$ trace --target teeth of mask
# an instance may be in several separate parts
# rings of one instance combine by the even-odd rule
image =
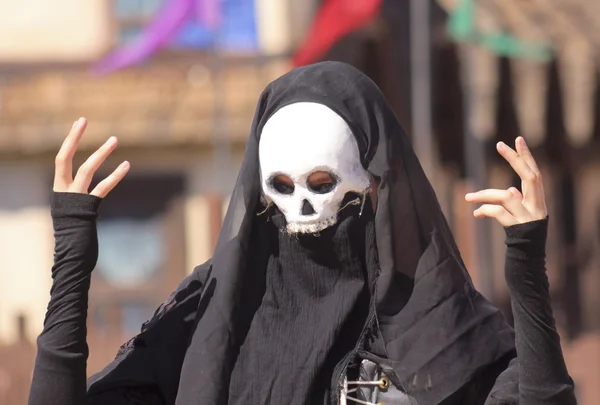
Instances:
[[[311,224],[305,225],[294,223],[288,223],[286,227],[286,231],[291,234],[295,234],[299,233],[306,234],[313,234],[318,233],[331,226],[335,225],[337,222],[337,216],[335,217],[331,217],[326,220]]]
[[[347,193],[352,192],[364,194],[370,186],[370,175],[361,165],[358,147],[355,137],[346,122],[330,108],[318,103],[302,102],[286,106],[277,111],[266,123],[261,134],[259,152],[262,192],[266,204],[275,204],[285,217],[287,223],[286,230],[290,233],[317,233],[337,223],[337,214]],[[311,180],[316,174],[321,180],[315,183]],[[312,210],[306,206],[307,201]]]

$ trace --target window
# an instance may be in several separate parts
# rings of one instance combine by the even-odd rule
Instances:
[[[185,276],[184,222],[183,218],[182,199],[184,192],[184,177],[177,175],[127,176],[102,203],[97,224],[99,248],[99,255],[91,286],[90,299],[92,329],[100,332],[129,337],[139,332],[141,325],[151,317],[155,310]]]
[[[159,10],[164,0],[114,0],[114,15],[118,22],[119,30],[119,44],[127,43],[136,38],[151,19]]]
[[[164,0],[115,0],[115,10],[116,16],[120,19],[137,19],[143,22],[149,19],[160,7]]]
[[[98,262],[98,267],[102,274],[110,284],[121,287],[134,286],[149,280],[160,268],[164,263],[164,244],[160,221],[156,218],[136,218],[125,217],[121,218],[107,218],[98,222],[98,235],[100,250]]]
[[[142,324],[151,318],[156,308],[151,302],[125,300],[120,303],[121,313],[121,332],[127,336],[134,336],[139,333]]]
[[[170,39],[169,47],[180,49],[203,49],[211,47],[217,42],[221,48],[244,51],[255,51],[258,46],[254,0],[219,0],[218,4],[221,23],[219,30],[212,31],[205,26],[199,17],[202,13],[196,8],[202,0],[194,0],[187,19],[181,22],[174,37]],[[168,6],[170,0],[113,0],[113,14],[117,24],[118,46],[128,43],[139,37],[150,22],[158,16],[164,6]]]
[[[99,255],[97,268],[107,283],[113,286],[130,288],[143,283],[151,281],[153,275],[167,264],[166,252],[167,238],[165,231],[165,219],[172,199],[183,193],[183,181],[181,177],[173,176],[136,177],[125,178],[102,204],[98,223]]]

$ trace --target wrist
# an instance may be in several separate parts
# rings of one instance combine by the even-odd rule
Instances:
[[[505,242],[507,249],[507,258],[523,260],[521,259],[541,258],[545,257],[545,250],[547,237],[549,217],[543,219],[515,225],[504,228],[506,237]]]
[[[53,218],[78,216],[85,215],[92,215],[97,216],[98,210],[102,199],[93,195],[65,192],[53,192],[51,199],[51,214]]]
[[[53,225],[55,231],[61,231],[70,228],[86,227],[91,225],[95,227],[95,222],[98,216],[98,210],[102,199],[92,195],[63,192],[53,192],[51,199],[51,213]]]

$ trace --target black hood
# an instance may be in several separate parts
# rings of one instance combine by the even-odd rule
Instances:
[[[514,350],[514,334],[498,310],[484,299],[474,288],[433,190],[388,102],[374,83],[354,67],[338,62],[323,62],[295,69],[271,83],[260,96],[244,158],[219,238],[196,318],[197,325],[185,357],[178,392],[177,405],[220,404],[226,396],[231,368],[240,343],[238,330],[244,321],[239,315],[244,304],[239,298],[241,288],[252,288],[252,283],[239,286],[248,277],[241,273],[255,250],[249,249],[251,237],[256,231],[257,213],[261,207],[259,199],[261,189],[259,171],[258,147],[261,131],[267,120],[283,106],[298,102],[316,102],[326,105],[346,120],[356,137],[363,165],[378,181],[375,229],[380,269],[376,294],[377,322],[383,339],[385,354],[406,391],[421,403],[435,403],[450,395],[472,378],[478,371]]]

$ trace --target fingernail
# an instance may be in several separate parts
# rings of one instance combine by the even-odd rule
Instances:
[[[112,136],[106,141],[107,146],[108,145],[111,145],[115,143],[116,141],[116,137]]]
[[[127,161],[125,161],[121,163],[119,167],[121,169],[125,169],[129,167],[129,162]]]
[[[522,147],[527,148],[527,145],[523,137],[519,137],[518,140],[518,141]]]

